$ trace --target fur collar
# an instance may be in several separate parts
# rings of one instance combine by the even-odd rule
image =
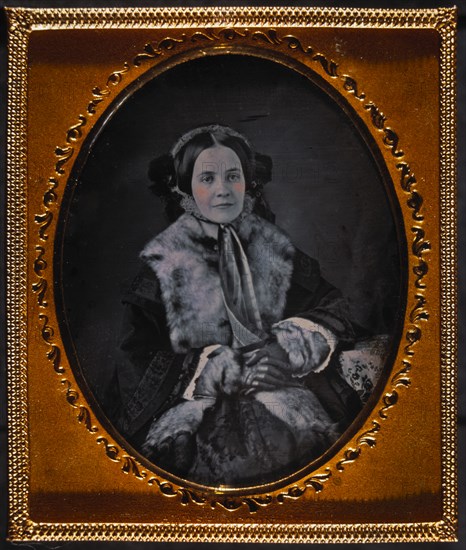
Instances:
[[[182,353],[211,344],[229,344],[231,340],[231,331],[221,294],[221,286],[218,270],[218,258],[213,239],[206,237],[198,220],[189,214],[183,214],[180,218],[147,244],[141,254],[142,259],[154,270],[160,282],[162,297],[166,310],[171,342],[175,352]],[[289,239],[279,228],[254,214],[250,214],[243,218],[236,229],[248,259],[260,312],[265,330],[269,330],[272,324],[281,319],[286,302],[286,295],[290,284],[293,267],[294,248]]]

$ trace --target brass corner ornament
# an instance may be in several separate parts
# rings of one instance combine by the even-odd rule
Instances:
[[[456,540],[455,391],[455,232],[454,49],[455,15],[453,10],[387,10],[287,8],[123,9],[10,9],[7,214],[10,473],[10,540],[187,540],[185,527],[196,524],[189,541],[318,542],[324,536],[335,542]],[[140,116],[164,97],[157,120],[165,133],[179,135],[216,114],[215,123],[234,122],[262,149],[275,150],[274,168],[290,179],[286,210],[278,203],[286,198],[268,184],[264,192],[290,234],[313,257],[331,283],[340,290],[349,304],[355,327],[367,326],[350,346],[342,339],[333,350],[339,387],[360,397],[362,405],[320,452],[272,474],[265,470],[247,481],[217,482],[159,459],[124,428],[101,387],[110,388],[111,363],[118,362],[116,322],[108,318],[124,315],[115,287],[138,272],[112,260],[116,253],[135,266],[143,241],[129,255],[111,244],[98,255],[99,231],[129,235],[128,244],[143,239],[144,232],[133,228],[139,211],[124,212],[131,200],[116,187],[126,185],[116,172],[107,182],[106,172],[121,159],[120,169],[146,173],[133,165],[153,153],[142,138],[150,133]],[[333,232],[320,251],[301,213],[312,193],[314,217],[329,204],[328,186],[334,186],[335,219],[323,221],[323,233]],[[253,406],[257,424],[243,429],[241,448],[250,448],[263,425],[291,415],[293,388],[278,412],[259,417],[250,398],[238,414],[238,424]],[[302,118],[265,91],[268,78],[287,93],[297,83]],[[216,75],[230,75],[242,93],[218,96],[202,82],[215,82]],[[122,147],[121,129],[127,120],[139,120],[134,136],[141,136],[137,159],[132,146]],[[145,279],[130,307],[151,307],[153,285]],[[250,64],[264,76],[263,93],[232,70],[240,68],[253,80]],[[297,128],[286,137],[293,146],[280,148],[265,132]],[[153,147],[167,153],[174,140],[157,130]],[[213,452],[201,430],[195,435],[200,459]],[[214,434],[223,417],[219,399],[209,413]],[[307,100],[314,106],[317,132],[305,127]],[[441,460],[426,463],[427,441],[435,445]],[[303,195],[302,180],[308,181],[307,173],[317,174],[316,185]],[[177,405],[167,397],[153,425]],[[42,454],[55,435],[51,470]],[[263,113],[255,110],[258,92],[270,99]],[[180,121],[161,115],[172,112],[172,102],[179,101]],[[323,333],[335,335],[327,306]],[[346,199],[342,196],[342,177],[353,183]],[[417,42],[408,56],[402,48],[415,34]],[[113,198],[117,221],[103,204]],[[197,93],[206,100],[201,106],[188,103]],[[98,195],[96,173],[107,190]],[[285,175],[286,161],[300,169]],[[37,139],[47,120],[48,133],[44,140]],[[176,85],[190,77],[182,95]],[[386,86],[397,74],[397,91]],[[152,381],[148,362],[143,385]],[[73,37],[78,35],[84,47],[73,47]],[[304,139],[313,165],[303,156]],[[330,406],[312,385],[325,410]],[[371,208],[387,221],[370,218]],[[161,302],[167,307],[167,290],[162,289]],[[273,447],[270,434],[261,449]],[[176,432],[163,443],[176,441]],[[81,227],[95,225],[89,234]],[[383,53],[375,53],[374,39]],[[131,195],[143,192],[132,186]],[[335,258],[327,252],[334,245]]]

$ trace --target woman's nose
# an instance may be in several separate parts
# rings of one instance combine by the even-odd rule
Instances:
[[[216,191],[216,195],[219,196],[227,196],[231,193],[226,183],[223,179],[219,178],[217,182]]]

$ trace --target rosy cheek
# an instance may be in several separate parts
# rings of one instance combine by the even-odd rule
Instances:
[[[245,190],[245,183],[243,182],[235,182],[232,187],[232,188],[236,193],[240,193]]]
[[[200,198],[202,200],[206,199],[209,195],[209,191],[207,188],[203,187],[200,187],[196,189],[196,196]]]

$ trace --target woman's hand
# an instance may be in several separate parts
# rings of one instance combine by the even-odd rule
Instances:
[[[225,346],[221,346],[211,353],[207,362],[195,384],[194,398],[205,397],[215,397],[219,394],[231,395],[239,391],[241,383],[242,368],[240,364],[238,354],[233,351],[230,347]]]
[[[243,388],[248,393],[255,391],[269,391],[289,385],[291,379],[290,374],[290,370],[287,353],[283,349],[278,343],[273,342],[256,351],[245,355],[245,365],[242,380]]]

